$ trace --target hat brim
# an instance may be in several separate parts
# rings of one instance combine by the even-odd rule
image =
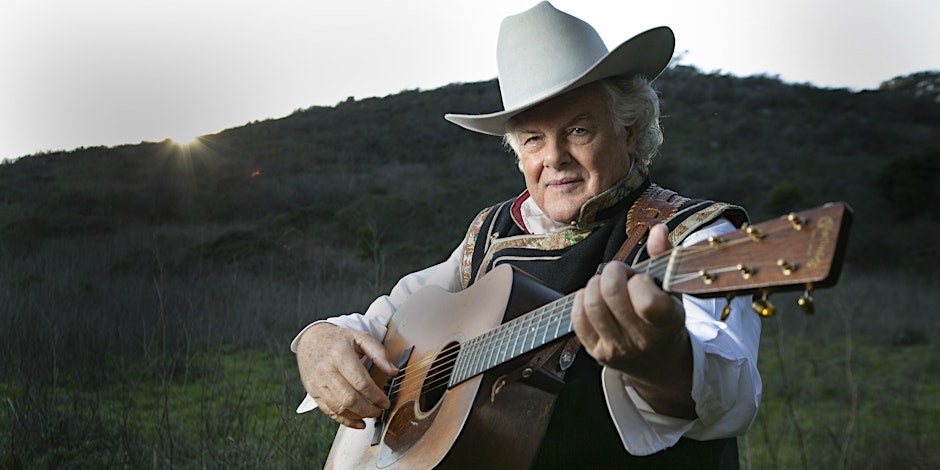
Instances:
[[[483,115],[446,114],[445,119],[469,130],[486,134],[500,136],[504,134],[506,124],[513,116],[555,97],[592,82],[615,76],[631,76],[642,75],[652,81],[662,73],[671,61],[675,45],[674,35],[670,27],[662,26],[641,33],[628,40],[600,59],[581,75],[546,92],[527,103],[507,110]]]

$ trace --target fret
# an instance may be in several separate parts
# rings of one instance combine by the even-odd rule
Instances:
[[[550,335],[551,330],[554,323],[557,310],[557,305],[558,304],[554,303],[549,305],[551,306],[550,312],[545,318],[543,322],[543,326],[541,344],[545,344],[549,342],[554,339]]]
[[[463,381],[467,376],[468,363],[472,360],[473,355],[473,341],[471,340],[464,345],[458,355],[455,368],[453,375],[457,381]]]
[[[559,303],[558,308],[558,313],[553,323],[555,324],[555,333],[553,339],[557,339],[567,332],[561,331],[559,327],[563,322],[563,321],[566,316],[570,316],[570,308],[572,296],[567,296]]]
[[[551,322],[544,322],[542,330],[541,344],[545,344],[549,341],[547,341],[549,331],[551,326]]]
[[[552,328],[553,325],[557,323],[558,307],[557,305],[554,305],[549,316],[546,318],[545,327],[545,331],[543,334],[543,344],[555,339],[557,337],[549,337],[549,332]]]
[[[524,345],[524,336],[526,332],[526,325],[528,316],[518,317],[514,322],[511,329],[513,334],[513,341],[509,353],[508,359],[513,359],[519,355],[518,352],[520,349],[520,339]]]
[[[511,347],[507,348],[507,355],[506,359],[509,360],[516,357],[514,353],[516,349],[518,343],[520,331],[519,324],[517,323],[515,328],[511,329],[512,342]]]
[[[463,365],[464,361],[464,350],[462,349],[455,360],[448,386],[448,388],[462,381],[460,371]]]
[[[487,369],[490,369],[499,365],[503,362],[502,356],[503,352],[503,342],[505,341],[506,331],[504,330],[497,330],[499,331],[494,331],[488,336],[487,343],[488,354]]]
[[[534,328],[541,309],[538,309],[526,316],[523,322],[525,327],[522,332],[522,343],[518,355],[520,355],[527,351],[532,349],[530,337]]]
[[[542,313],[540,312],[544,309],[538,309],[536,314],[532,315],[533,319],[532,324],[528,329],[528,335],[529,343],[527,347],[529,351],[530,351],[537,347],[536,341],[539,329],[542,323],[541,318]]]
[[[507,361],[508,357],[507,356],[508,350],[507,346],[510,340],[507,334],[499,334],[499,340],[493,345],[497,350],[498,364],[501,364]],[[508,333],[512,334],[510,330],[501,329],[503,333]]]
[[[495,330],[488,333],[487,341],[488,359],[487,363],[489,368],[493,367],[499,364],[499,344],[503,335],[503,330]]]
[[[484,344],[485,354],[485,360],[484,362],[486,370],[496,365],[496,358],[494,346],[495,341],[494,336],[497,336],[498,331],[495,330],[485,333],[485,340]]]
[[[483,359],[483,349],[484,337],[477,337],[465,343],[464,347],[466,351],[461,350],[461,355],[466,354],[474,359],[471,362],[469,359],[461,372],[462,379],[466,379],[474,376],[482,370],[480,363]]]
[[[480,361],[482,360],[482,356],[479,352],[479,348],[480,338],[478,337],[467,341],[462,349],[461,353],[466,354],[473,359],[468,360],[466,365],[462,374],[467,378],[476,375],[477,371],[481,370],[481,366]]]
[[[488,355],[487,342],[488,334],[483,334],[473,339],[473,348],[474,354],[477,358],[473,372],[475,374],[488,369]]]

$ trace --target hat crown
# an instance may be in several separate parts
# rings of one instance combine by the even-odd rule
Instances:
[[[512,109],[551,94],[563,85],[577,78],[590,69],[608,53],[608,49],[594,28],[584,21],[556,9],[546,0],[524,12],[505,18],[501,24],[497,46],[498,79],[504,109]]]
[[[507,122],[514,116],[549,99],[593,82],[615,76],[631,77],[641,75],[652,81],[665,69],[671,58],[676,40],[670,28],[663,26],[654,28],[637,35],[609,51],[593,27],[579,19],[556,9],[548,2],[544,1],[525,12],[508,17],[502,21],[497,48],[498,77],[504,110],[492,113],[477,115],[447,113],[445,119],[473,131],[497,136],[505,133]]]

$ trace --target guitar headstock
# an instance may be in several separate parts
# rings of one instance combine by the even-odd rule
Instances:
[[[702,297],[728,296],[794,290],[809,291],[816,287],[830,287],[838,281],[852,218],[852,210],[847,204],[839,202],[774,219],[687,247],[672,250],[662,281],[664,290]]]

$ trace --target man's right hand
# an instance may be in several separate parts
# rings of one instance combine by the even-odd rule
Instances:
[[[317,403],[319,408],[333,420],[348,427],[360,429],[366,427],[363,418],[377,416],[390,405],[389,399],[379,386],[375,384],[361,360],[364,356],[369,359],[386,374],[394,375],[399,372],[389,359],[387,352],[382,344],[366,333],[342,328],[325,322],[309,327],[301,336],[296,347],[296,356],[301,379],[306,390]]]

